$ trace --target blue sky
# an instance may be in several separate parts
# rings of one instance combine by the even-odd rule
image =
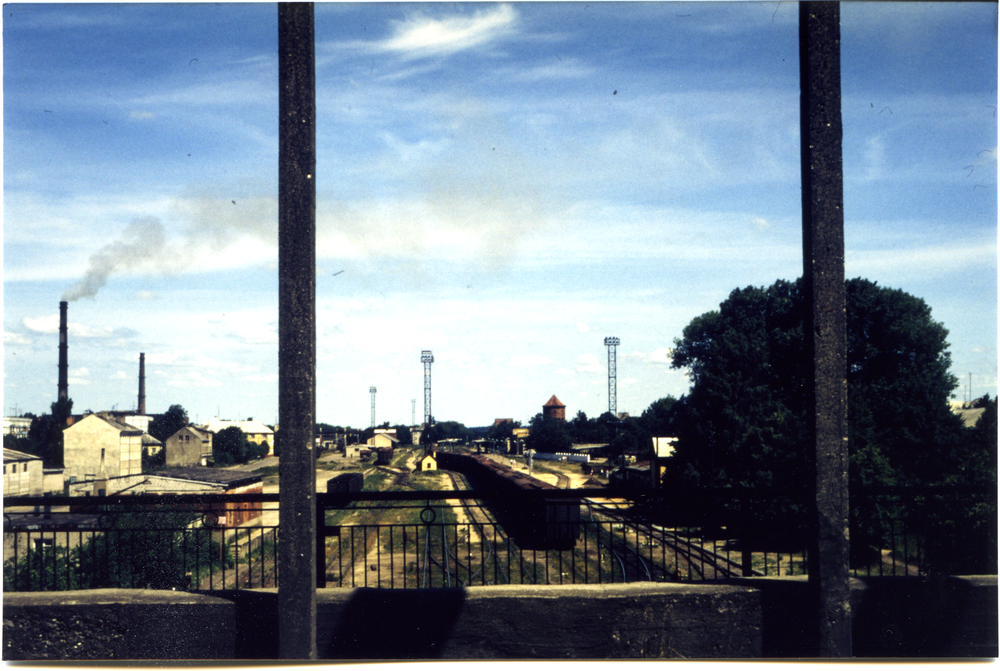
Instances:
[[[699,3],[321,4],[316,7],[318,138],[317,193],[317,418],[323,422],[368,426],[371,386],[376,386],[376,422],[408,423],[423,414],[422,350],[433,350],[433,415],[475,426],[503,416],[526,421],[553,395],[591,417],[609,409],[606,336],[617,336],[617,409],[638,415],[656,399],[688,390],[685,373],[669,368],[668,350],[691,318],[717,307],[733,289],[801,275],[797,20],[794,2]],[[147,411],[161,412],[178,402],[199,422],[215,416],[277,421],[277,13],[274,4],[10,4],[4,5],[4,411],[45,412],[56,397],[58,302],[69,299],[70,394],[76,411],[135,407],[139,352],[146,353]],[[954,373],[977,396],[997,393],[997,5],[990,3],[850,3],[842,6],[846,272],[921,296],[949,330]]]

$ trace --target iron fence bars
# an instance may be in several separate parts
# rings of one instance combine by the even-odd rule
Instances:
[[[609,496],[606,490],[562,490],[537,497],[551,506],[576,506],[580,515],[555,512],[534,518],[535,526],[518,522],[522,512],[485,492],[359,492],[348,495],[318,495],[317,531],[322,582],[331,588],[364,586],[397,589],[505,584],[598,584],[611,582],[716,580],[738,575],[783,576],[806,574],[808,561],[792,493],[730,490],[677,491],[660,497]],[[279,584],[277,553],[280,544],[275,495],[229,495],[8,498],[4,501],[4,591],[93,589],[109,587],[207,590],[273,587]],[[950,487],[886,487],[852,491],[852,575],[860,576],[996,573],[996,491],[988,488]],[[228,527],[225,503],[249,506],[262,514],[248,525]],[[760,508],[766,500],[777,502],[784,519]],[[753,512],[770,524],[746,519]]]

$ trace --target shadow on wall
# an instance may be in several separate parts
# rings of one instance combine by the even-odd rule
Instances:
[[[317,606],[317,655],[319,659],[359,660],[364,659],[433,659],[441,657],[465,602],[465,591],[460,589],[438,589],[382,590],[371,588],[356,588],[347,602],[340,606],[334,603],[329,607]],[[210,593],[233,602],[236,606],[235,659],[278,659],[278,591],[227,590]]]
[[[441,657],[465,603],[465,591],[461,589],[407,590],[382,590],[371,588],[358,588],[343,609],[341,617],[335,622],[325,622],[318,616],[317,639],[322,642],[318,653],[319,659],[435,659]],[[331,626],[332,630],[328,635],[318,630],[324,626]]]

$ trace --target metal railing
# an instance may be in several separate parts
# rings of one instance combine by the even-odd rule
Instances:
[[[317,495],[317,584],[321,587],[429,588],[503,584],[572,584],[715,580],[741,576],[782,576],[807,574],[808,562],[801,510],[791,496],[783,504],[777,495],[719,490],[692,492],[663,498],[611,490],[579,489],[527,493],[516,504],[484,491],[399,491]],[[87,589],[106,587],[205,590],[278,586],[278,494],[228,495],[213,494],[88,497],[21,497],[4,499],[4,591]],[[956,488],[884,489],[855,493],[852,509],[852,565],[854,575],[918,576],[933,573],[996,573],[996,492]],[[260,513],[240,527],[227,527],[226,504]]]

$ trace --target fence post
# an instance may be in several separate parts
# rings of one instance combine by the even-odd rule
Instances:
[[[814,471],[813,532],[809,555],[809,579],[815,594],[819,657],[851,657],[852,651],[849,569],[849,536],[845,289],[844,273],[843,198],[839,2],[800,2],[799,9],[801,161],[802,181],[805,321],[804,328],[807,357],[809,450]]]
[[[313,439],[315,424],[315,196],[316,130],[314,20],[312,3],[278,3],[279,99],[279,426],[281,447],[279,485],[279,564],[280,578],[278,590],[279,657],[283,659],[316,659],[316,484],[315,453]]]

